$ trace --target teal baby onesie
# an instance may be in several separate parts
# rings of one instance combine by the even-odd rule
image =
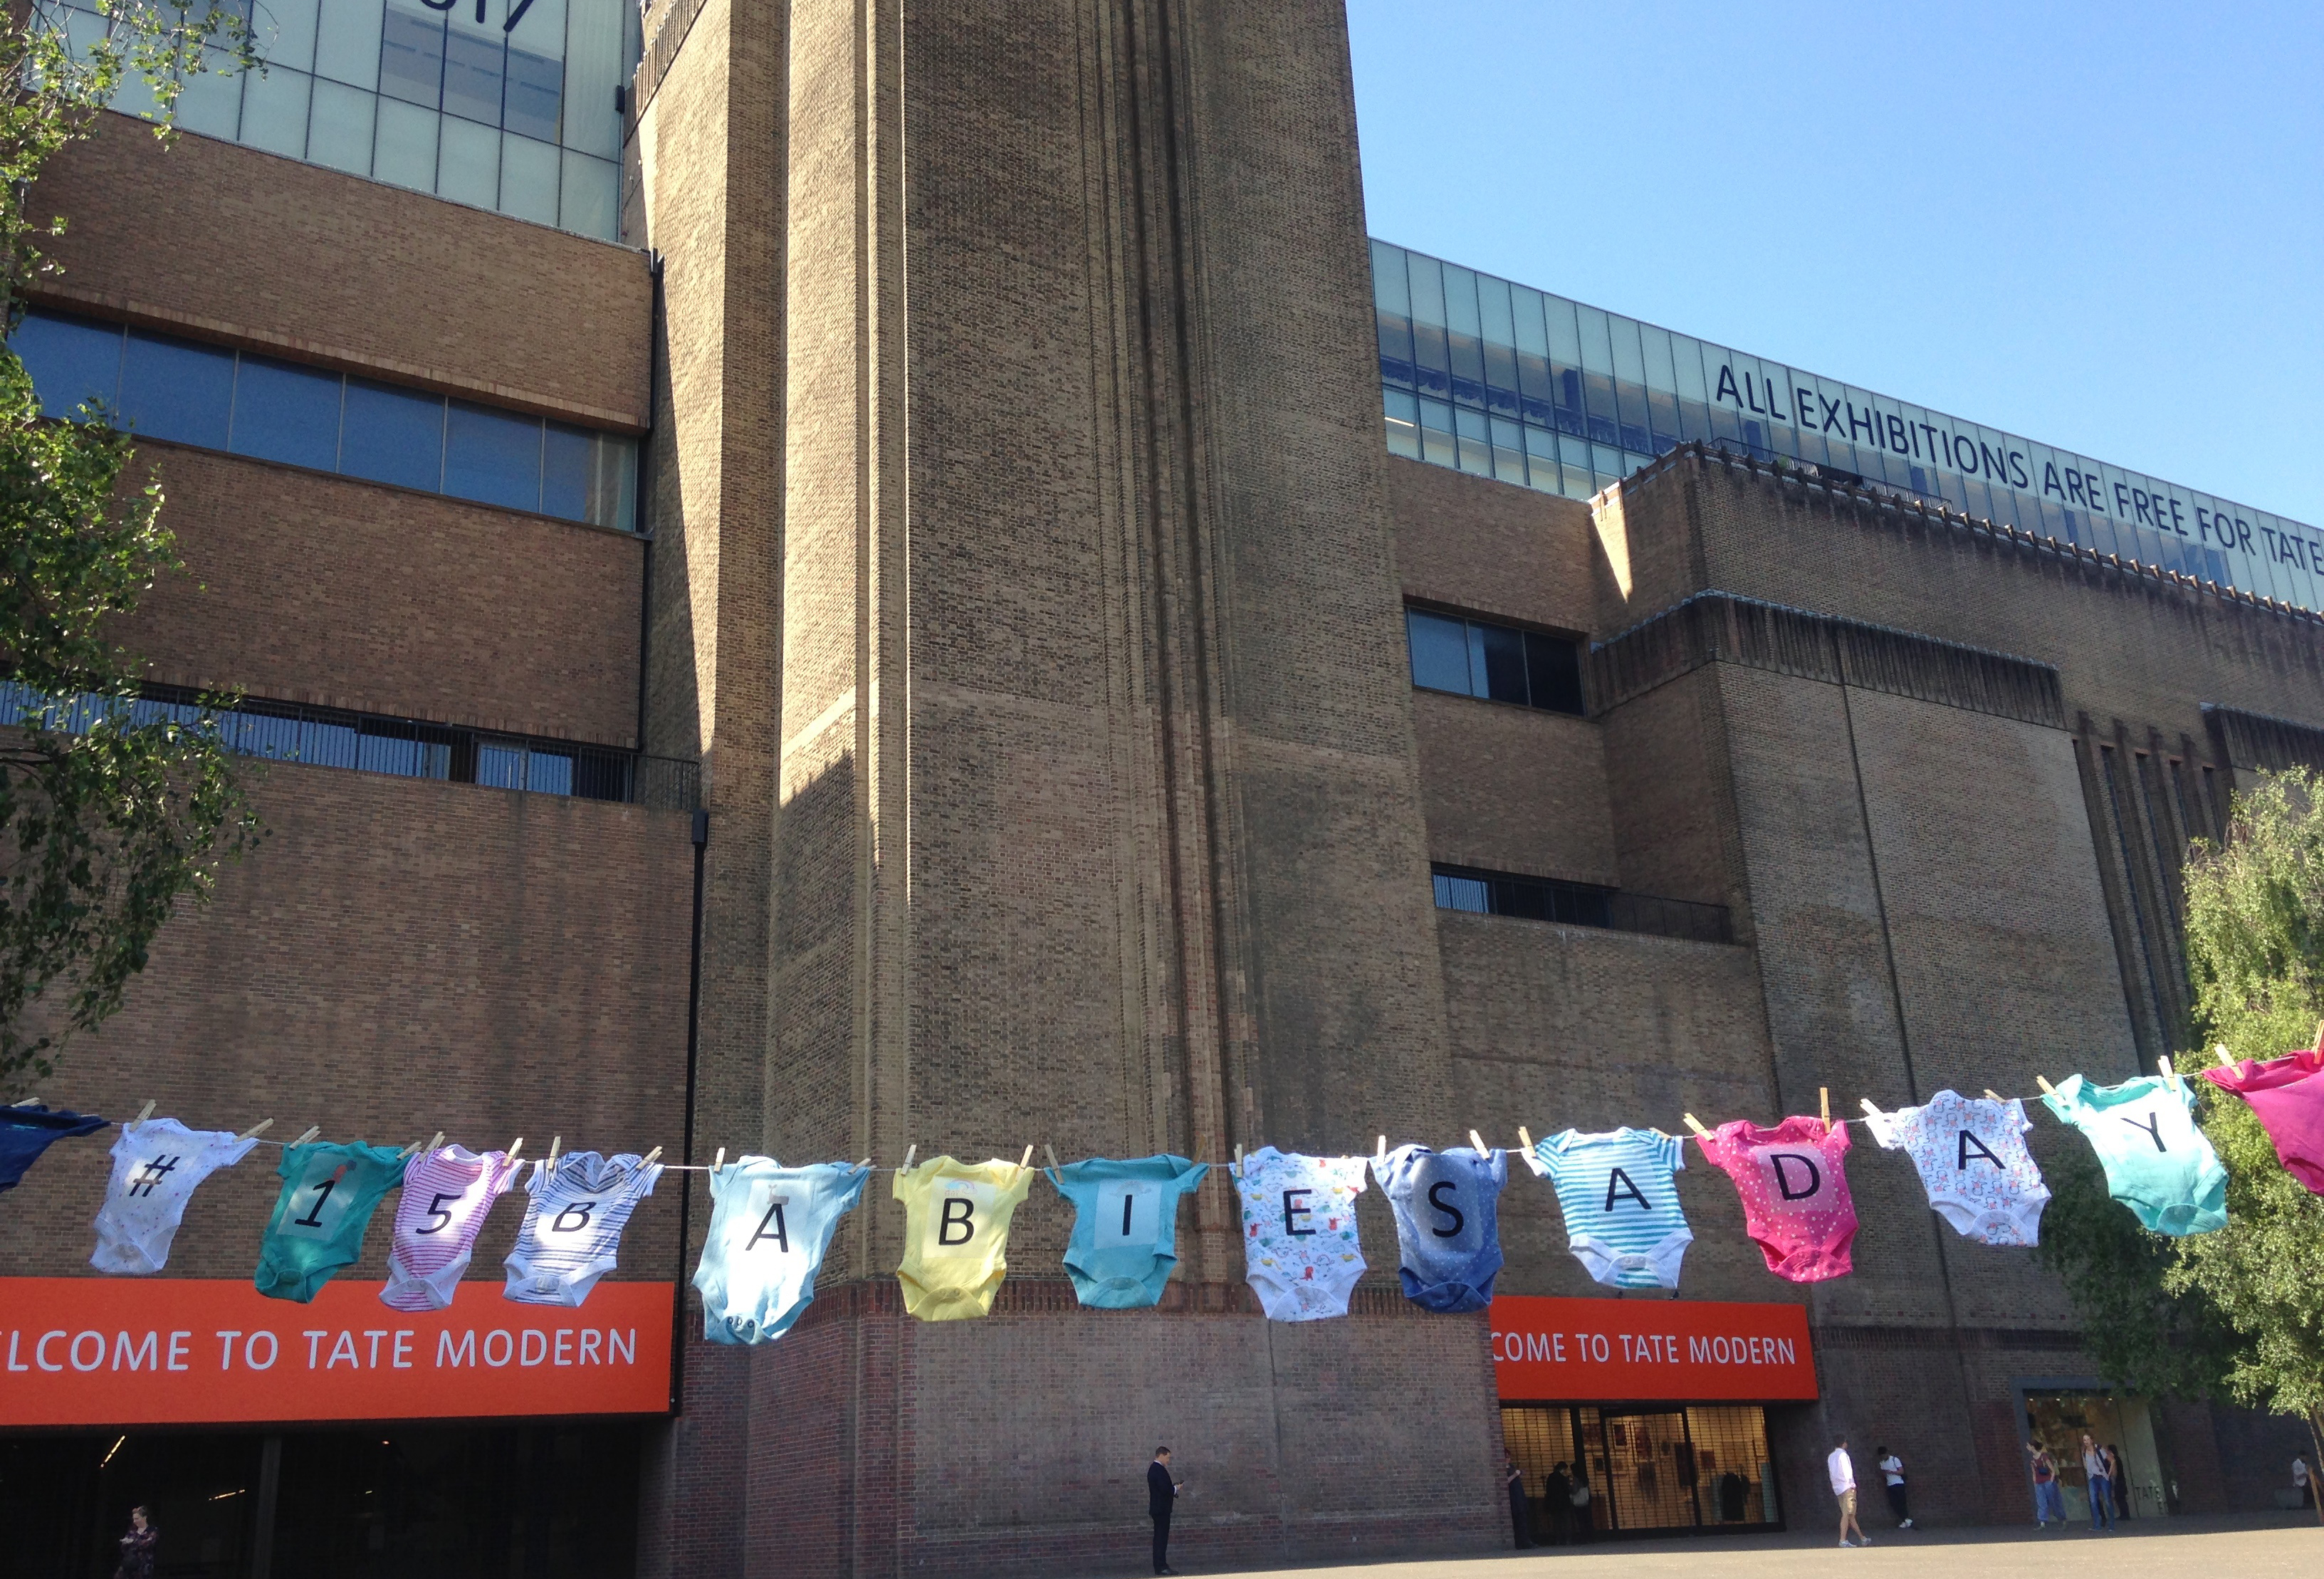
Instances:
[[[1683,1255],[1692,1238],[1675,1190],[1673,1173],[1684,1168],[1683,1143],[1668,1134],[1627,1127],[1609,1132],[1587,1133],[1571,1129],[1539,1141],[1523,1158],[1535,1173],[1552,1182],[1569,1233],[1569,1248],[1595,1282],[1624,1288],[1677,1288]]]
[[[1075,1223],[1063,1259],[1081,1305],[1093,1308],[1123,1309],[1151,1307],[1158,1303],[1175,1261],[1175,1230],[1180,1197],[1201,1184],[1208,1165],[1168,1154],[1128,1160],[1093,1159],[1047,1170],[1048,1180],[1076,1209]]]
[[[2188,1081],[2178,1082],[2175,1091],[2156,1076],[2139,1076],[2113,1086],[2093,1085],[2078,1073],[2042,1099],[2054,1115],[2081,1131],[2100,1159],[2112,1196],[2132,1210],[2144,1227],[2165,1235],[2185,1236],[2215,1231],[2226,1225],[2226,1170],[2191,1116],[2196,1095]]]
[[[370,1218],[386,1193],[401,1183],[409,1161],[400,1150],[359,1143],[318,1143],[286,1148],[277,1169],[284,1183],[263,1240],[254,1284],[261,1295],[303,1303],[310,1302],[337,1270],[358,1260]]]
[[[832,1162],[789,1168],[765,1156],[746,1156],[709,1171],[713,1215],[693,1283],[703,1297],[705,1340],[727,1345],[769,1343],[787,1332],[813,1300],[815,1279],[840,1218],[858,1204],[872,1169],[864,1166]]]

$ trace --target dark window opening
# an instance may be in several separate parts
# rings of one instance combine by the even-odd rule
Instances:
[[[1596,885],[1435,863],[1431,869],[1437,909],[1668,937],[1702,942],[1725,943],[1731,940],[1727,907],[1628,892]]]
[[[1575,715],[1584,714],[1580,642],[1569,639],[1416,609],[1407,609],[1407,637],[1413,682],[1416,687]]]

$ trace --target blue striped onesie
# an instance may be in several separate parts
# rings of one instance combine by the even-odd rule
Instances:
[[[1584,1133],[1572,1129],[1537,1142],[1524,1157],[1536,1174],[1549,1178],[1556,1192],[1569,1233],[1569,1248],[1595,1281],[1617,1288],[1677,1288],[1682,1257],[1692,1237],[1677,1196],[1672,1174],[1683,1168],[1683,1143],[1671,1135],[1626,1127],[1611,1132]]]

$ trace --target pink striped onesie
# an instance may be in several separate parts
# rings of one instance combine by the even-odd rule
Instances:
[[[416,1158],[409,1164],[394,1223],[388,1280],[380,1297],[388,1307],[413,1312],[448,1308],[472,1257],[475,1243],[493,1201],[512,1186],[518,1168],[500,1150],[477,1155],[455,1143]]]

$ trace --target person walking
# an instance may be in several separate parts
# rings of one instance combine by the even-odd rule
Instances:
[[[1876,1449],[1876,1464],[1885,1479],[1885,1491],[1893,1514],[1898,1519],[1898,1528],[1910,1528],[1914,1526],[1907,1506],[1906,1479],[1901,1459],[1883,1445]]]
[[[1564,1544],[1570,1540],[1572,1512],[1572,1497],[1573,1483],[1567,1473],[1569,1464],[1560,1460],[1545,1480],[1544,1501],[1548,1525],[1546,1534],[1550,1544]]]
[[[1828,1474],[1839,1511],[1839,1546],[1845,1547],[1870,1545],[1857,1519],[1857,1487],[1846,1436],[1836,1439],[1836,1446],[1827,1459]],[[1849,1539],[1852,1528],[1857,1538]]]
[[[2313,1505],[2314,1496],[2310,1479],[2310,1468],[2302,1456],[2295,1455],[2291,1466],[2292,1485],[2300,1496],[2301,1507]]]
[[[2026,1445],[2031,1462],[2038,1528],[2046,1528],[2052,1520],[2062,1529],[2064,1522],[2062,1493],[2055,1459],[2037,1439],[2029,1439]]]
[[[148,1510],[141,1505],[131,1509],[129,1530],[120,1539],[121,1555],[114,1579],[153,1579],[158,1531],[151,1525]]]
[[[1171,1452],[1167,1445],[1158,1447],[1148,1470],[1149,1512],[1154,1527],[1152,1546],[1153,1571],[1157,1575],[1175,1574],[1176,1571],[1167,1565],[1167,1556],[1171,1519],[1176,1501],[1185,1482],[1174,1479],[1170,1472]]]
[[[2081,1454],[2090,1512],[2092,1532],[2111,1531],[2116,1528],[2110,1478],[2107,1473],[2108,1463],[2104,1451],[2096,1445],[2089,1433],[2081,1436]]]
[[[1529,1549],[1536,1544],[1532,1537],[1530,1510],[1525,1489],[1523,1473],[1510,1455],[1505,1455],[1506,1486],[1517,1549]]]

